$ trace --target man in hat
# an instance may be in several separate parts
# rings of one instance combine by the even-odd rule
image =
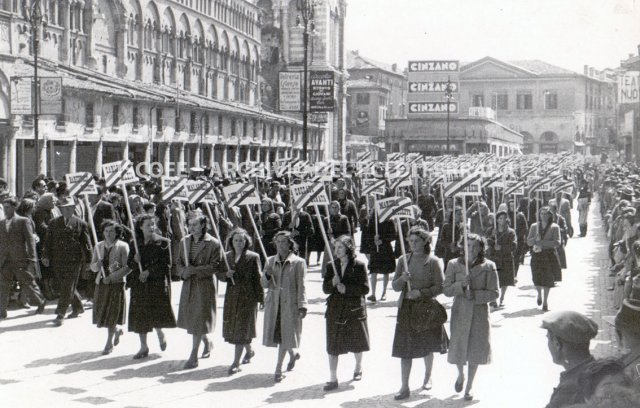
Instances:
[[[46,302],[35,280],[37,258],[33,227],[30,220],[14,213],[18,205],[18,201],[15,197],[5,198],[2,204],[6,218],[0,221],[0,318],[7,318],[7,308],[13,284],[17,280],[30,302],[38,307],[36,314],[43,313]]]
[[[579,191],[578,198],[578,208],[579,216],[578,220],[580,231],[580,237],[586,237],[588,225],[587,222],[588,213],[592,195],[587,181],[583,180]],[[571,228],[571,223],[569,219],[568,223]]]
[[[632,298],[623,300],[622,306],[616,316],[602,316],[603,320],[613,325],[617,332],[621,348],[626,351],[620,360],[625,367],[625,372],[629,378],[633,381],[633,385],[640,390],[640,299]]]
[[[585,402],[579,386],[579,378],[589,363],[595,361],[589,350],[590,341],[597,335],[598,327],[593,320],[579,313],[572,311],[562,311],[545,315],[541,327],[547,330],[548,347],[554,363],[562,366],[566,369],[560,376],[560,382],[554,390],[549,403],[545,408],[559,408]]]
[[[91,258],[91,247],[87,223],[74,215],[76,205],[72,198],[66,197],[58,202],[58,207],[62,215],[52,220],[47,231],[42,261],[45,266],[51,266],[54,274],[59,281],[60,295],[56,311],[57,316],[54,321],[54,326],[61,326],[69,305],[72,305],[72,312],[67,318],[74,318],[85,311],[79,294],[76,288],[81,271],[84,266]]]

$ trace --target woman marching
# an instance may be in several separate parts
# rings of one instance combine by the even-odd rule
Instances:
[[[401,388],[399,392],[394,398],[398,400],[407,399],[410,395],[409,380],[413,358],[423,358],[425,363],[425,374],[423,384],[423,388],[427,390],[431,389],[431,373],[433,365],[433,353],[446,353],[448,344],[448,338],[442,322],[426,324],[416,313],[422,303],[430,302],[434,308],[435,299],[442,291],[444,278],[442,260],[431,254],[431,235],[421,227],[414,227],[409,231],[408,238],[410,253],[406,255],[408,271],[404,269],[403,258],[399,259],[392,284],[393,290],[402,292],[398,302],[398,312],[393,345],[392,356],[401,359]]]
[[[354,382],[362,379],[362,352],[369,350],[369,338],[367,320],[365,296],[369,291],[366,267],[361,261],[356,260],[355,243],[349,235],[342,235],[334,241],[334,252],[337,258],[333,264],[329,263],[323,282],[323,292],[329,295],[327,300],[326,321],[327,351],[329,356],[330,374],[330,380],[324,387],[324,391],[330,391],[338,388],[337,371],[339,355],[350,353],[354,353],[355,359]]]
[[[264,302],[264,293],[260,283],[261,271],[259,254],[248,250],[252,245],[252,241],[246,230],[237,227],[228,234],[226,247],[232,249],[226,254],[227,262],[231,269],[224,274],[219,274],[220,280],[227,283],[227,287],[224,300],[223,319],[223,338],[227,342],[235,345],[234,360],[228,371],[229,376],[240,371],[240,359],[244,349],[245,354],[242,364],[249,364],[255,353],[251,347],[251,340],[256,337],[257,304]]]
[[[102,225],[102,231],[104,239],[95,246],[90,267],[93,272],[97,273],[94,299],[93,316],[93,323],[100,328],[106,327],[108,331],[107,341],[102,354],[106,355],[111,353],[114,346],[118,346],[120,337],[123,333],[122,329],[117,328],[118,324],[123,326],[126,307],[125,298],[125,286],[124,277],[131,271],[127,264],[129,253],[129,245],[120,240],[122,233],[122,227],[116,222],[112,220],[105,220]]]
[[[539,209],[538,221],[531,226],[527,240],[528,245],[532,247],[531,268],[533,282],[537,291],[537,302],[538,306],[542,305],[542,311],[548,311],[548,299],[551,288],[555,286],[555,282],[561,280],[561,268],[556,248],[561,245],[560,227],[553,222],[552,216],[549,207],[545,206]],[[543,291],[543,297],[540,296]]]
[[[446,271],[443,290],[445,295],[454,298],[450,321],[451,334],[449,352],[447,358],[448,362],[457,366],[458,370],[458,376],[454,387],[456,392],[461,392],[465,383],[464,366],[468,364],[468,377],[465,389],[464,399],[468,401],[473,400],[472,389],[473,383],[479,365],[489,364],[491,359],[490,326],[488,304],[498,298],[498,277],[495,265],[492,261],[485,259],[486,240],[481,236],[474,234],[469,234],[467,238],[467,245],[463,252],[467,254],[450,261]],[[465,258],[468,258],[468,270],[465,264]]]
[[[206,217],[200,213],[189,216],[188,227],[190,234],[185,237],[181,243],[178,258],[179,274],[183,281],[180,299],[177,325],[192,335],[192,348],[190,356],[184,366],[185,370],[198,367],[198,354],[200,342],[204,343],[204,348],[201,358],[209,358],[214,345],[207,335],[212,332],[215,326],[216,312],[216,290],[213,276],[222,273],[221,265],[221,247],[219,241],[207,233],[207,224]]]
[[[501,211],[497,212],[496,227],[497,225],[496,234],[490,237],[491,242],[492,254],[491,258],[495,263],[498,273],[500,290],[500,307],[504,307],[504,299],[508,286],[515,286],[514,278],[515,264],[514,260],[517,252],[517,240],[515,232],[512,228],[509,228],[507,217],[508,215],[506,211]]]
[[[156,234],[155,215],[142,214],[136,221],[136,230],[137,246],[140,253],[135,253],[135,245],[129,248],[134,250],[129,253],[128,265],[132,272],[127,279],[127,286],[131,288],[128,327],[129,331],[138,333],[141,345],[139,351],[134,355],[134,359],[148,358],[149,350],[147,343],[147,334],[155,328],[162,352],[168,347],[162,328],[176,328],[176,321],[171,305],[171,296],[170,287],[171,283],[170,272],[171,259],[169,249],[169,243]],[[138,268],[142,264],[142,271]]]

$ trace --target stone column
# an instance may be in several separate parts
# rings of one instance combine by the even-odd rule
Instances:
[[[129,158],[129,144],[128,140],[126,141],[125,142],[123,148],[123,154],[122,159],[124,160],[128,160]]]
[[[59,21],[60,26],[64,27],[63,35],[63,39],[60,48],[60,60],[61,65],[69,65],[70,51],[69,53],[70,41],[70,0],[61,0],[61,8],[62,6],[64,11],[63,16],[63,21]]]
[[[163,175],[169,176],[170,174],[170,159],[171,145],[170,143],[166,143],[164,147],[163,157],[162,161],[163,165]]]
[[[95,174],[102,175],[103,150],[103,142],[104,141],[100,140],[97,145],[96,150],[96,159]]]
[[[179,176],[182,171],[187,170],[185,162],[185,143],[180,143],[179,148],[178,157],[176,167],[176,176]]]
[[[227,173],[227,158],[228,146],[225,144],[223,144],[222,147],[222,159],[221,168],[222,172],[226,177]]]
[[[75,173],[77,168],[77,140],[74,140],[71,145],[70,155],[69,166],[69,173]]]
[[[283,36],[283,43],[281,53],[285,64],[289,63],[289,45],[290,41],[289,30],[290,30],[289,23],[289,11],[287,2],[284,3],[286,4],[282,6],[281,13],[281,24]]]
[[[47,167],[47,158],[48,144],[47,140],[43,138],[43,140],[41,140],[39,144],[40,150],[40,162],[38,167],[39,169],[39,174],[48,174]]]
[[[203,147],[202,145],[198,144],[195,145],[194,161],[193,166],[195,166],[200,167],[201,163],[201,151]]]
[[[208,158],[208,167],[212,168],[214,166],[215,160],[215,144],[211,144],[210,147],[210,154]]]
[[[7,152],[8,156],[6,159],[7,167],[7,181],[9,190],[13,194],[17,194],[17,142],[14,134],[11,131],[8,135],[8,145]]]

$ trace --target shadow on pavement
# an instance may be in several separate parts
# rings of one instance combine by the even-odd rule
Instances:
[[[481,401],[466,401],[460,396],[454,396],[444,399],[430,398],[428,394],[421,394],[417,392],[412,392],[411,396],[407,399],[399,401],[394,400],[394,394],[381,395],[368,398],[364,398],[357,401],[342,402],[341,407],[348,408],[366,408],[389,407],[400,407],[407,406],[404,404],[410,403],[412,408],[433,408],[450,407],[454,408],[459,407],[466,407],[473,406]]]
[[[169,373],[159,380],[162,383],[172,383],[190,381],[204,381],[219,378],[227,377],[228,366],[218,366],[205,369],[197,370],[186,370],[182,372],[174,374]]]
[[[129,365],[138,364],[142,362],[160,358],[158,355],[150,355],[148,359],[144,360],[133,360],[131,355],[117,357],[104,359],[104,358],[88,362],[73,364],[61,369],[56,373],[61,374],[70,374],[82,371],[115,370]],[[95,353],[100,356],[100,351]]]
[[[212,383],[208,385],[205,389],[206,392],[214,392],[236,390],[243,390],[274,387],[275,383],[272,374],[250,374],[244,376],[236,377],[229,381]]]
[[[307,303],[311,305],[314,304],[325,304],[327,300],[327,296],[323,296],[325,297],[321,297],[310,299],[307,300]]]
[[[0,334],[7,332],[20,331],[26,331],[38,329],[42,329],[50,327],[53,327],[52,320],[43,320],[45,321],[40,321],[28,323],[20,325],[11,326],[2,328],[0,328]],[[10,319],[5,319],[8,320]]]
[[[507,319],[510,318],[531,317],[540,315],[544,313],[540,308],[533,308],[531,309],[526,309],[511,313],[502,313],[502,316]]]
[[[33,368],[42,367],[50,365],[59,365],[76,364],[88,360],[100,357],[102,355],[97,352],[82,352],[53,358],[35,360],[25,365],[25,368]]]
[[[522,286],[517,288],[522,291],[529,290],[534,290],[537,288],[533,285],[528,285],[526,286]]]
[[[137,368],[129,368],[116,371],[111,375],[105,377],[105,380],[114,381],[141,378],[149,378],[162,377],[169,373],[171,373],[183,370],[184,360],[166,360],[161,362]],[[144,360],[133,360],[128,356],[128,361],[132,364],[147,361],[150,359],[156,359],[160,357],[156,355],[150,355],[149,359]]]
[[[398,306],[398,302],[396,301],[382,301],[378,300],[376,303],[368,302],[367,304],[367,308],[375,309],[384,308],[397,308]]]
[[[329,393],[323,390],[325,383],[322,383],[292,390],[272,393],[266,400],[267,403],[272,404],[309,400],[324,399],[325,395],[338,393],[355,389],[351,384],[341,384],[338,389]]]

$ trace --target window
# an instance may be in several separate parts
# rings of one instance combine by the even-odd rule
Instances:
[[[554,91],[545,91],[544,94],[544,105],[545,109],[557,109],[558,107],[558,102],[557,93]]]
[[[356,95],[358,105],[368,105],[370,100],[369,95],[368,93],[360,93]]]
[[[163,111],[161,108],[157,108],[156,115],[156,131],[158,132],[162,132],[163,130]],[[136,108],[135,108],[136,110],[138,109]]]
[[[242,136],[245,137],[247,136],[247,131],[248,127],[247,122],[246,120],[243,120],[242,132]]]
[[[112,127],[114,130],[118,129],[119,125],[119,112],[120,108],[119,105],[113,105],[112,123]]]
[[[93,129],[94,125],[94,106],[92,102],[87,102],[85,105],[85,125],[88,130]]]
[[[494,94],[493,93],[492,98],[491,108],[497,110],[507,110],[509,109],[508,98],[508,94]]]
[[[133,107],[132,114],[132,129],[135,133],[138,130],[139,126],[138,111],[138,107]]]
[[[209,134],[210,132],[210,119],[208,114],[204,114],[204,132],[205,134]]]
[[[218,130],[218,135],[222,135],[223,133],[223,117],[220,115],[218,115],[218,127],[217,132]]]
[[[482,94],[476,94],[472,95],[472,107],[483,107],[485,106],[484,101],[484,95]]]
[[[196,114],[195,112],[191,112],[190,115],[190,132],[191,134],[195,134],[197,131]]]
[[[65,127],[66,123],[66,103],[64,97],[61,101],[61,114],[57,115],[56,122],[56,126],[59,127]]]
[[[524,93],[518,93],[517,96],[517,109],[532,109],[532,94],[528,92]]]
[[[233,119],[231,121],[231,137],[235,137],[236,135],[236,121],[237,120]]]
[[[174,128],[176,132],[179,132],[183,129],[181,128],[180,111],[178,110],[175,111],[174,120]]]

